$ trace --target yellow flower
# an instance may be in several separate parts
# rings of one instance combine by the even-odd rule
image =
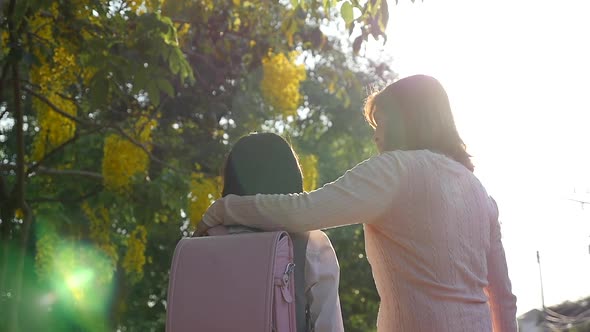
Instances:
[[[318,161],[317,157],[312,154],[307,155],[299,155],[299,161],[302,169],[303,177],[303,185],[305,191],[311,191],[317,189],[318,175],[317,165]]]
[[[35,270],[40,279],[43,280],[51,277],[57,248],[59,244],[59,238],[56,232],[52,230],[46,230],[45,232],[41,232],[37,237],[35,261]]]
[[[15,210],[15,218],[19,219],[23,219],[24,217],[24,211],[21,209],[19,208]]]
[[[191,29],[191,25],[188,23],[183,23],[181,24],[175,24],[175,26],[177,30],[177,36],[179,44],[182,46],[187,44],[189,40],[189,34]]]
[[[7,54],[8,54],[9,50],[8,43],[9,45],[9,33],[6,31],[2,31],[0,37],[0,44],[2,51],[2,53]]]
[[[207,209],[212,203],[216,199],[220,196],[219,186],[221,181],[221,177],[208,177],[199,172],[192,173],[190,186],[191,190],[189,197],[189,215],[192,227],[196,226]]]
[[[106,137],[103,150],[103,159],[102,166],[103,182],[106,188],[113,191],[122,193],[127,192],[130,188],[133,176],[137,174],[146,175],[149,165],[149,156],[143,148],[128,140],[128,139],[116,134],[112,134]],[[134,124],[132,137],[145,147],[148,151],[151,150],[151,143],[152,139],[151,134],[153,129],[157,123],[155,119],[151,119],[145,116],[140,116],[137,122]]]
[[[284,115],[295,115],[301,100],[301,95],[299,90],[300,84],[306,77],[305,66],[295,64],[295,60],[297,53],[293,52],[287,57],[284,53],[273,54],[271,53],[262,60],[263,72],[263,78],[261,82],[261,88],[262,94],[266,100],[275,110],[275,111]]]
[[[32,81],[39,86],[40,92],[43,95],[57,108],[67,114],[75,117],[77,113],[77,108],[74,102],[58,94],[58,92],[62,92],[76,80],[76,57],[63,47],[59,47],[54,50],[54,54],[51,61],[40,57],[41,65],[33,67],[32,74]],[[39,127],[39,132],[35,138],[33,146],[33,160],[40,160],[46,153],[70,139],[75,135],[76,129],[76,124],[73,120],[58,113],[46,103],[36,98],[33,101],[33,107],[37,113],[37,119]]]
[[[134,135],[138,141],[144,144],[151,150],[150,144],[152,140],[151,136],[152,130],[156,127],[157,123],[156,119],[151,119],[146,116],[140,116],[138,120],[134,126]]]
[[[82,204],[82,210],[90,222],[90,239],[97,244],[100,249],[111,259],[113,273],[116,268],[116,264],[118,260],[118,254],[115,246],[112,242],[110,237],[111,231],[111,221],[108,209],[101,207],[98,210],[98,215],[90,206],[87,201]]]
[[[128,6],[131,11],[136,12],[140,9],[140,7],[143,3],[143,1],[139,0],[129,0],[131,1],[126,1]]]
[[[144,150],[128,140],[116,134],[112,134],[106,137],[103,152],[102,170],[103,182],[106,188],[113,191],[123,193],[129,190],[133,176],[137,174],[145,174],[147,170],[149,162],[149,157]]]
[[[75,135],[76,129],[76,123],[72,120],[56,112],[43,102],[37,99],[33,100],[33,106],[37,113],[37,119],[39,126],[39,131],[35,138],[33,145],[33,153],[32,158],[39,161],[47,152],[71,139]],[[58,108],[68,114],[75,116],[77,112],[76,105],[71,101],[63,98],[54,93],[49,93],[48,99]]]
[[[131,282],[134,283],[140,280],[143,276],[143,268],[146,262],[145,252],[147,241],[147,231],[144,226],[138,225],[131,233],[127,241],[127,250],[124,258],[123,259],[122,265]]]

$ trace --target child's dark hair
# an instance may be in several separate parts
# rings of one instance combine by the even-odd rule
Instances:
[[[296,155],[287,141],[278,135],[270,133],[254,133],[238,139],[227,157],[223,171],[223,184],[222,197],[229,194],[242,195],[269,194],[280,194],[299,193],[303,191],[303,180],[299,164]]]

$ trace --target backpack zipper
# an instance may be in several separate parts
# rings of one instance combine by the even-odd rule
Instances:
[[[281,293],[283,298],[287,303],[291,303],[293,300],[293,298],[289,292],[289,288],[290,276],[294,271],[295,265],[294,263],[288,263],[282,277]]]

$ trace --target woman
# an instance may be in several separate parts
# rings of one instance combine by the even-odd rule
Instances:
[[[271,133],[249,134],[237,141],[228,155],[223,173],[223,187],[222,196],[233,195],[278,194],[298,193],[303,191],[303,181],[300,167],[295,154],[291,147],[282,137]],[[343,332],[343,324],[338,293],[339,279],[339,267],[335,252],[328,237],[322,231],[313,231],[308,234],[304,268],[300,270],[296,267],[296,273],[304,273],[305,296],[309,313],[308,324],[315,332]],[[238,226],[228,226],[230,233],[238,233],[254,230]],[[296,241],[300,241],[304,234],[294,234]],[[302,316],[301,323],[306,319]]]
[[[501,241],[497,207],[473,173],[473,165],[455,126],[447,95],[440,83],[432,77],[417,75],[400,80],[369,97],[365,106],[365,117],[375,130],[374,138],[380,154],[361,163],[336,180],[313,192],[290,195],[262,195],[238,197],[231,195],[215,202],[207,211],[197,232],[218,224],[241,224],[269,230],[280,229],[297,232],[364,222],[366,250],[381,301],[378,318],[378,331],[516,331],[516,299],[511,290],[504,251]]]

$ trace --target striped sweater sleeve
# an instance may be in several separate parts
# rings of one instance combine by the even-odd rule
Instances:
[[[317,190],[307,193],[283,195],[271,195],[241,196],[229,195],[215,202],[207,211],[201,220],[210,227],[221,224],[230,225],[239,224],[266,230],[285,230],[291,232],[301,232],[359,223],[369,223],[384,212],[398,194],[403,175],[404,166],[396,152],[388,152],[363,161],[335,181],[327,184]]]
[[[484,289],[488,297],[492,320],[493,332],[513,332],[517,331],[516,311],[516,298],[511,289],[511,283],[508,275],[507,264],[504,250],[501,239],[501,234],[500,225],[498,219],[498,210],[495,202],[492,198],[493,212],[493,216],[490,227],[491,235],[490,249],[487,256],[488,266],[488,286]]]

